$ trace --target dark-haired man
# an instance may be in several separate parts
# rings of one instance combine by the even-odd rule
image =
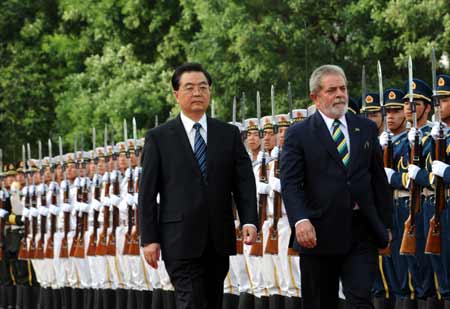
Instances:
[[[141,242],[144,247],[144,257],[149,264],[156,268],[161,252],[165,265],[175,289],[177,308],[222,308],[223,282],[228,271],[229,256],[236,253],[234,224],[231,197],[233,195],[243,228],[244,239],[247,244],[253,243],[256,238],[257,213],[256,208],[256,187],[250,159],[242,143],[241,136],[238,128],[206,116],[206,112],[210,99],[211,76],[201,65],[188,63],[177,68],[172,77],[174,95],[182,111],[177,118],[147,132],[142,161],[142,173],[140,185],[139,208],[139,219],[141,235]],[[156,202],[159,193],[160,205]]]

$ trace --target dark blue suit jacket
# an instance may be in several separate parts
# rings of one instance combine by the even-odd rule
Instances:
[[[295,234],[294,224],[300,219],[309,219],[315,228],[317,236],[317,246],[312,249],[303,248],[295,241],[294,248],[305,254],[344,254],[350,250],[352,214],[355,203],[359,205],[363,217],[367,222],[369,235],[377,247],[382,248],[386,247],[388,242],[388,234],[386,228],[392,228],[392,196],[383,167],[382,152],[378,141],[376,125],[372,121],[347,113],[346,117],[350,139],[350,162],[348,167],[344,166],[338,153],[334,142],[322,116],[317,112],[303,121],[291,127],[287,131],[281,156],[281,180],[282,194],[290,224]]]

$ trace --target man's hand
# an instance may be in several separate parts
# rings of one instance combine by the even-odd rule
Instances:
[[[147,262],[152,268],[157,269],[158,267],[158,262],[160,258],[160,244],[158,243],[152,243],[145,245],[143,248],[144,257]]]
[[[295,230],[296,228],[296,238],[300,246],[307,248],[313,248],[317,245],[317,241],[316,234],[314,227],[308,219],[297,224]]]
[[[246,245],[250,245],[254,244],[256,240],[257,232],[255,227],[250,225],[244,225],[242,231],[243,236],[244,238],[244,242]]]

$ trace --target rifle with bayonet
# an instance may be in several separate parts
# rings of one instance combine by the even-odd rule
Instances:
[[[6,193],[4,188],[3,175],[3,162],[2,157],[3,159],[3,153],[1,148],[0,151],[0,181],[1,185],[0,190],[0,213],[4,206],[4,194]],[[4,236],[5,222],[2,215],[0,215],[0,261],[2,261],[3,256]]]
[[[23,259],[28,259],[28,253],[27,240],[29,232],[30,227],[29,226],[29,220],[28,216],[24,216],[24,236],[21,240],[18,256],[18,259],[25,260]],[[27,174],[27,166],[25,145],[22,145],[22,152],[23,168],[23,172],[25,179],[25,187],[24,208],[28,210],[30,209],[30,203],[31,205],[30,197],[29,186]]]
[[[40,214],[40,237],[37,243],[36,247],[36,251],[34,257],[36,259],[44,259],[44,248],[47,220],[47,216]],[[42,145],[40,139],[38,142],[38,168],[42,178],[41,185],[42,190],[40,190],[40,201],[41,207],[47,207],[47,200],[46,193],[47,193],[45,181],[43,178],[44,172],[43,174],[42,159]]]
[[[74,257],[80,258],[84,258],[85,254],[85,242],[84,240],[86,231],[88,227],[88,215],[87,208],[83,206],[83,209],[80,209],[78,217],[80,223],[79,226],[79,233],[74,253]],[[81,135],[80,156],[80,167],[82,170],[82,178],[80,178],[81,198],[82,205],[87,205],[89,201],[89,180],[87,176],[86,169],[87,165],[84,159],[83,144],[83,138]]]
[[[59,256],[61,258],[69,258],[68,238],[68,234],[70,231],[70,223],[71,215],[70,211],[64,210],[64,218],[63,237],[61,242],[61,246]],[[62,142],[61,136],[59,139],[59,144],[60,162],[63,172],[63,178],[64,186],[61,186],[63,190],[63,204],[70,204],[70,190],[69,183],[67,177],[67,173],[65,164],[63,159]]]
[[[269,233],[265,253],[270,254],[278,254],[278,221],[281,216],[281,209],[282,205],[281,200],[281,194],[274,189],[273,212],[273,222],[269,229]],[[271,91],[271,100],[272,120],[272,124],[274,129],[274,134],[278,134],[278,128],[277,124],[275,120],[275,100],[274,87],[272,84]],[[279,156],[274,161],[274,165],[275,177],[279,177]],[[278,147],[278,137],[276,137],[276,147]]]
[[[32,164],[31,155],[30,145],[31,144],[27,143],[27,147],[28,159],[30,163],[30,171],[32,179],[31,202],[31,207],[30,209],[32,213],[32,231],[29,248],[28,251],[28,258],[30,259],[34,258],[36,251],[36,238],[38,226],[38,223],[37,216],[33,215],[33,211],[37,211],[37,188],[36,188],[34,172],[32,169],[31,164]]]
[[[445,185],[442,177],[435,175],[435,213],[431,219],[426,242],[425,253],[428,254],[440,255],[441,251],[441,234],[442,230],[441,223],[441,216],[444,210],[446,203],[446,194]],[[446,157],[446,140],[444,134],[443,127],[441,124],[441,109],[439,97],[437,93],[436,78],[435,51],[433,47],[431,56],[432,68],[432,78],[433,94],[432,98],[434,106],[436,120],[439,125],[439,133],[437,138],[435,141],[435,159],[441,161],[445,161]]]
[[[262,227],[266,219],[267,205],[267,194],[259,194],[258,209],[258,230],[257,237],[255,242],[252,246],[250,251],[250,255],[255,256],[263,256],[263,234]],[[259,175],[259,181],[263,183],[268,183],[267,172],[265,148],[263,145],[263,149],[261,161]],[[260,97],[259,92],[257,92],[257,114],[259,129],[260,138],[263,139],[263,129],[261,126],[261,122]]]
[[[404,232],[400,249],[400,254],[405,255],[415,255],[416,251],[416,216],[421,207],[421,187],[416,183],[414,179],[410,179],[410,214],[404,224]],[[410,163],[420,167],[422,166],[422,147],[421,147],[419,130],[417,127],[417,120],[416,105],[413,96],[412,60],[410,56],[408,61],[409,85],[409,102],[413,118],[413,126],[416,130],[416,133],[410,156]]]
[[[102,230],[100,234],[95,253],[95,255],[102,256],[106,255],[107,251],[107,235],[109,227],[110,215],[110,209],[108,205],[103,206],[103,223]],[[107,133],[108,135],[107,126],[105,126],[104,133],[104,146],[105,164],[108,171],[108,163],[109,159],[107,145],[108,140]],[[104,176],[108,176],[103,178],[104,186],[104,197],[109,199],[110,183],[110,176],[107,171]]]
[[[92,142],[94,155],[93,155],[95,167],[95,174],[93,177],[94,192],[92,198],[93,201],[99,202],[101,198],[100,187],[101,186],[100,177],[98,169],[98,162],[99,158],[96,149],[96,132],[95,127],[92,130]],[[99,219],[98,221],[99,214],[99,210],[94,208],[93,215],[93,230],[90,236],[88,245],[87,256],[95,256],[96,252],[97,244],[97,231],[99,227]]]
[[[75,184],[77,188],[76,193],[76,201],[81,203],[82,199],[82,194],[83,196],[82,190],[80,174],[80,170],[81,166],[80,161],[78,157],[77,136],[75,136],[74,141],[74,161],[75,167],[77,171],[77,177],[75,181]],[[80,233],[81,219],[80,212],[79,210],[75,210],[76,225],[75,226],[75,233],[70,249],[70,257],[74,257],[75,255],[75,251],[78,246],[79,237]],[[74,205],[76,205],[75,202]]]
[[[388,132],[388,143],[383,151],[384,167],[393,169],[393,146],[390,133],[388,130],[386,116],[386,109],[384,103],[384,91],[383,86],[382,73],[380,61],[378,61],[377,65],[377,69],[379,84],[380,107],[381,107],[382,116],[384,127],[384,132]],[[391,247],[389,242],[388,247],[379,250],[379,255],[390,256],[391,254]],[[392,191],[391,193],[391,198],[393,199]]]
[[[116,230],[119,224],[119,212],[118,205],[112,205],[113,211],[112,225],[111,232],[108,237],[107,250],[107,255],[114,256],[116,255]],[[118,155],[114,143],[114,130],[112,127],[111,134],[112,158],[114,165],[114,170],[111,175],[111,181],[113,181],[113,193],[114,197],[120,197],[120,181],[119,177],[120,173],[117,166],[117,157]]]
[[[362,71],[361,87],[362,86],[361,100],[362,107],[361,105],[362,113],[363,117],[367,118],[366,103],[367,88],[366,87],[366,78],[365,67],[363,64]]]
[[[54,255],[54,236],[56,232],[57,228],[57,216],[52,212],[50,219],[50,233],[45,251],[45,258],[49,259],[53,259]],[[49,158],[50,169],[52,176],[51,185],[50,190],[51,188],[51,204],[56,208],[58,201],[57,197],[58,191],[57,185],[55,179],[55,170],[53,162],[52,153],[52,143],[49,138],[48,143]]]
[[[126,173],[128,177],[127,186],[127,194],[133,196],[134,194],[134,187],[133,182],[134,178],[131,163],[130,151],[128,143],[128,138],[127,123],[125,118],[123,121],[123,126],[125,145],[125,150],[128,168]],[[131,236],[133,225],[134,220],[134,216],[133,205],[129,203],[129,201],[127,198],[127,220],[128,218],[127,231],[125,237],[123,250],[123,254],[125,255],[129,254],[131,243]]]
[[[128,255],[140,255],[139,236],[139,228],[138,211],[138,207],[135,206],[133,219],[134,219],[130,238],[130,242],[128,250]],[[140,160],[139,156],[141,151],[137,145],[137,127],[135,118],[133,118],[133,135],[134,151],[137,164],[136,171],[134,177],[133,189],[134,193],[138,193],[139,191],[140,164]]]

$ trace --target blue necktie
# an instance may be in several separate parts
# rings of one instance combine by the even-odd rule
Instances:
[[[203,138],[200,133],[201,125],[200,123],[195,123],[193,127],[196,130],[194,144],[194,154],[196,158],[199,168],[204,179],[206,179],[207,174],[206,167],[206,158],[207,146]]]

